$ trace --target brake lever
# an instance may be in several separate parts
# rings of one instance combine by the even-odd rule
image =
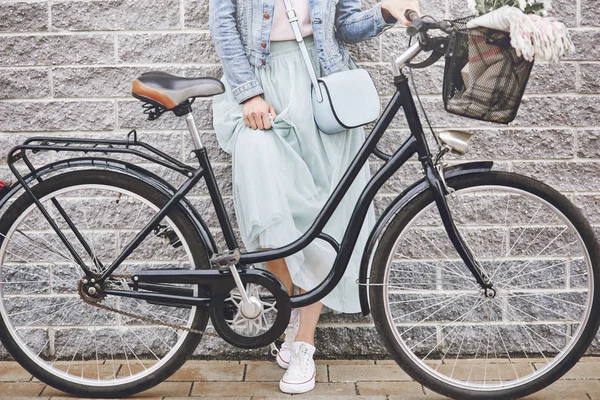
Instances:
[[[421,18],[414,18],[411,25],[407,27],[407,35],[411,37],[421,33],[421,38],[429,29],[439,29],[446,33],[450,33],[454,30],[453,26],[449,21],[443,20],[439,22],[431,17],[427,16]]]
[[[448,34],[452,33],[454,31],[454,27],[451,22],[444,20],[443,20],[438,23],[438,28],[444,32]]]
[[[411,68],[418,69],[425,68],[432,65],[436,62],[443,56],[446,54],[447,48],[450,40],[446,37],[429,37],[429,41],[425,43],[421,43],[424,51],[430,51],[432,52],[429,57],[425,60],[421,62],[417,63],[408,63],[407,66]]]

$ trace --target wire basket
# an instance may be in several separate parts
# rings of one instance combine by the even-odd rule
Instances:
[[[446,58],[443,93],[444,103],[447,112],[474,119],[507,124],[515,119],[525,89],[534,63],[517,56],[515,51],[510,44],[510,35],[505,32],[482,28],[466,29],[466,22],[471,18],[454,21],[454,25],[459,29],[453,33],[451,52]]]

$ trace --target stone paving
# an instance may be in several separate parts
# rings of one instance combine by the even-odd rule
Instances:
[[[272,361],[188,361],[182,368],[166,381],[156,387],[133,397],[146,399],[167,400],[198,398],[227,398],[231,400],[255,400],[281,399],[293,397],[281,393],[278,388],[278,383],[283,371]],[[317,360],[316,389],[306,394],[293,396],[311,399],[358,400],[443,399],[443,397],[411,380],[392,360]],[[590,400],[600,399],[600,358],[581,358],[579,363],[560,380],[549,387],[529,397],[530,400],[553,399],[569,400],[574,399]],[[38,381],[14,362],[0,362],[0,397],[15,399],[66,399],[71,397]]]

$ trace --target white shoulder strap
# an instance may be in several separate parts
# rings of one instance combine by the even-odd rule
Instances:
[[[297,42],[298,42],[302,54],[311,80],[319,103],[323,101],[322,95],[319,84],[310,59],[308,53],[307,49],[302,37],[300,29],[298,23],[298,19],[296,15],[295,11],[292,7],[290,0],[283,0],[286,10],[286,14],[290,23]]]

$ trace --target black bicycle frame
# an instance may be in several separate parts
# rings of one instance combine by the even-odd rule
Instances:
[[[172,158],[149,145],[137,141],[134,134],[134,141],[112,141],[46,138],[34,138],[13,149],[9,157],[9,166],[73,256],[75,261],[80,265],[88,278],[93,278],[100,282],[106,280],[149,234],[166,215],[184,198],[200,179],[204,178],[229,251],[235,250],[239,247],[205,148],[194,150],[200,166],[195,169]],[[97,276],[87,267],[12,164],[22,158],[33,172],[32,167],[25,154],[25,150],[57,150],[57,145],[46,142],[64,143],[60,150],[109,153],[129,153],[160,164],[179,172],[188,178],[137,235],[126,246],[112,264],[104,268],[101,275]],[[300,251],[318,237],[326,241],[336,250],[337,255],[331,270],[323,282],[310,291],[291,298],[291,307],[303,307],[320,300],[332,291],[344,275],[370,205],[381,186],[405,163],[415,154],[421,163],[449,237],[455,248],[482,288],[487,289],[492,287],[457,230],[445,200],[446,191],[444,183],[433,162],[406,76],[402,75],[394,77],[395,93],[338,184],[309,229],[295,241],[279,248],[243,253],[239,256],[238,267],[282,258]],[[347,228],[340,244],[322,231],[371,154],[386,160],[384,164],[372,177],[363,190],[355,206]],[[375,147],[401,107],[403,111],[412,135],[391,155],[384,154]],[[93,258],[90,247],[65,213],[64,218],[88,254]],[[200,278],[209,271],[185,271],[185,275],[196,274]],[[156,155],[150,156],[131,147],[140,146]],[[176,296],[171,303],[184,304],[183,296]],[[167,299],[176,295],[166,293],[154,297]],[[82,147],[66,149],[72,142]],[[38,140],[42,142],[36,145],[29,142]],[[156,270],[156,278],[160,278],[160,272]],[[177,278],[172,276],[171,282],[176,282]],[[120,291],[113,291],[115,295],[120,295]],[[173,275],[177,275],[177,271],[171,271]],[[199,303],[190,301],[186,304]]]
[[[363,190],[351,216],[334,263],[327,277],[317,287],[303,294],[292,296],[292,307],[303,307],[320,300],[332,291],[344,275],[370,204],[381,187],[403,164],[416,154],[421,163],[427,179],[434,194],[445,227],[452,243],[481,286],[486,289],[491,287],[478,264],[456,228],[445,200],[446,191],[443,181],[434,165],[406,76],[400,75],[393,80],[397,90],[332,194],[309,229],[298,240],[279,248],[245,253],[240,256],[240,264],[249,264],[277,259],[293,254],[301,250],[318,237],[370,155],[374,154],[387,161],[369,181]],[[390,157],[377,150],[377,144],[400,108],[403,109],[411,134],[401,147]]]

